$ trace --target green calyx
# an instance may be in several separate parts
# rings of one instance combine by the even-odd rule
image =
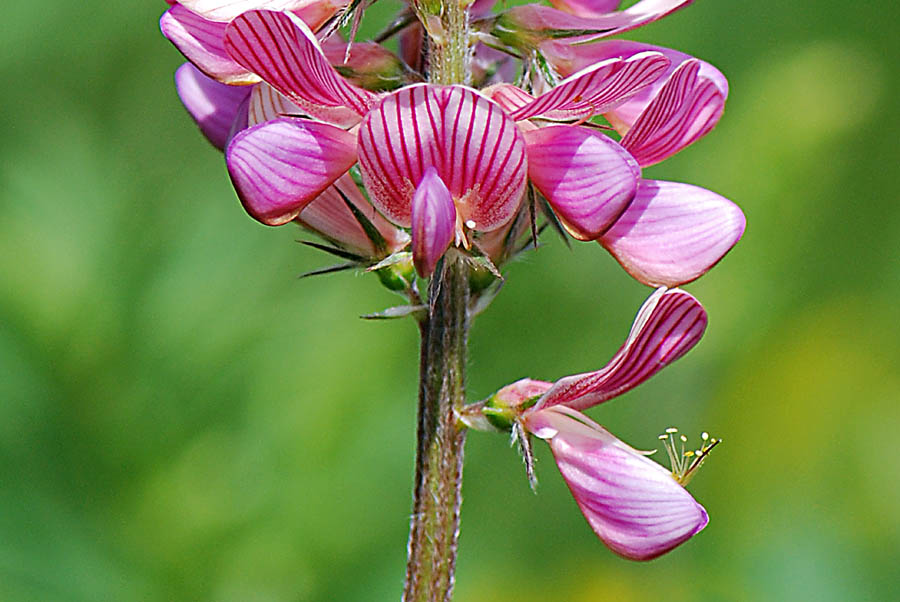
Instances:
[[[514,425],[523,412],[535,405],[541,396],[534,396],[515,406],[510,405],[505,401],[500,399],[495,395],[488,399],[481,411],[488,421],[496,428],[503,431],[511,431]]]

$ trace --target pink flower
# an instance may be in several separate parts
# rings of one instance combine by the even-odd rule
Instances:
[[[621,441],[579,412],[629,391],[684,355],[700,340],[707,323],[706,313],[696,299],[684,291],[659,289],[643,305],[624,344],[605,367],[597,371],[565,377],[553,383],[524,379],[502,388],[481,410],[493,424],[507,427],[518,424],[531,434],[548,442],[561,472],[587,521],[601,540],[615,552],[630,559],[647,560],[669,551],[703,529],[708,521],[707,513],[689,494],[675,475]]]
[[[740,209],[729,200],[713,192],[687,184],[641,179],[640,166],[630,150],[646,160],[672,154],[710,129],[722,111],[716,93],[706,94],[717,85],[697,80],[697,60],[684,60],[663,84],[654,83],[671,64],[664,54],[641,44],[642,50],[624,58],[614,56],[573,74],[556,87],[536,98],[509,84],[491,87],[485,91],[517,120],[526,137],[531,181],[546,199],[570,234],[581,240],[598,240],[634,278],[649,286],[675,286],[695,280],[715,265],[741,239],[746,221]],[[592,128],[571,125],[546,125],[546,117],[569,118],[597,113],[626,115],[631,105],[646,105],[633,121],[631,130],[619,143]],[[613,89],[598,102],[581,104],[567,115],[547,99],[582,90],[587,77],[601,75],[593,79],[593,90]],[[712,99],[711,104],[693,103],[691,99]],[[646,101],[647,90],[660,92]],[[686,88],[699,94],[682,94]],[[639,75],[623,79],[622,73]],[[539,106],[550,107],[543,115]]]
[[[420,275],[426,276],[449,245],[469,246],[482,235],[505,227],[519,208],[527,175],[576,239],[600,241],[634,277],[647,284],[671,286],[694,280],[715,264],[739,240],[744,228],[743,214],[730,201],[708,191],[685,184],[641,180],[639,164],[623,146],[594,129],[570,124],[545,125],[551,120],[572,120],[615,111],[654,86],[672,62],[662,51],[650,50],[609,57],[578,71],[536,98],[508,84],[479,92],[460,86],[412,85],[384,95],[354,85],[333,69],[311,29],[292,13],[252,11],[235,18],[227,27],[223,46],[238,64],[263,78],[271,96],[323,121],[280,118],[250,128],[234,137],[227,152],[229,171],[242,202],[252,216],[271,226],[290,221],[359,159],[363,180],[374,206],[395,225],[412,228],[413,249]],[[416,196],[428,167],[438,175]],[[424,219],[412,222],[414,198]],[[253,90],[249,106],[262,93]],[[642,128],[638,119],[631,133]],[[352,134],[359,123],[358,140]]]
[[[171,3],[172,7],[164,13],[160,21],[160,30],[182,53],[190,61],[207,76],[227,84],[248,84],[258,82],[259,77],[234,60],[224,48],[224,39],[227,26],[230,21],[245,11],[264,9],[290,11],[308,24],[313,29],[317,29],[347,3],[343,0],[184,0]]]
[[[670,65],[660,78],[625,102],[603,112],[604,116],[623,137],[621,143],[635,158],[642,167],[654,164],[676,153],[709,132],[720,120],[728,93],[728,83],[723,74],[710,64],[674,50],[631,41],[615,40],[576,45],[552,39],[541,44],[541,52],[560,73],[568,74],[598,62],[617,58],[622,59],[648,52],[659,52],[670,60]]]
[[[328,123],[285,117],[254,126],[235,136],[227,150],[228,166],[235,186],[250,215],[272,226],[291,220],[358,160],[366,188],[374,205],[395,224],[412,228],[414,259],[421,274],[427,276],[450,243],[469,244],[467,231],[489,231],[503,226],[517,210],[525,182],[526,164],[522,134],[498,106],[473,90],[460,86],[413,85],[381,96],[349,83],[331,67],[310,29],[288,13],[255,11],[241,15],[229,25],[225,38],[226,49],[244,66],[263,77],[275,90],[307,112],[350,128],[360,122],[358,135]],[[283,56],[292,56],[295,63],[283,65]]]
[[[622,11],[614,11],[620,2],[611,0],[553,0],[554,8],[536,4],[528,4],[512,8],[498,19],[495,35],[516,45],[526,44],[537,45],[541,40],[558,37],[565,31],[582,42],[604,38],[626,32],[662,18],[671,13],[690,4],[694,0],[642,0]]]

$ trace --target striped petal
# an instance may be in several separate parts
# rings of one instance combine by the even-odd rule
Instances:
[[[414,85],[402,89],[388,96],[366,116],[359,131],[360,163],[365,183],[374,203],[389,219],[402,226],[410,225],[412,196],[428,167],[434,167],[452,195],[461,219],[472,229],[487,231],[500,227],[514,215],[525,185],[526,164],[524,139],[513,121],[507,117],[500,107],[475,91],[459,86],[441,87],[430,85]]]
[[[616,10],[621,2],[621,0],[550,0],[550,3],[556,8],[562,10],[571,14],[584,16],[608,13]]]
[[[412,248],[414,264],[419,275],[427,279],[433,272],[438,261],[453,241],[456,222],[456,210],[450,193],[434,167],[428,167],[425,172],[413,196],[411,217],[412,223]]]
[[[526,428],[538,437],[548,441],[559,469],[578,505],[593,531],[614,552],[631,560],[650,560],[671,550],[701,531],[708,524],[708,516],[705,510],[667,470],[640,452],[632,448],[583,415],[575,412],[555,408],[534,413],[527,418]]]
[[[679,151],[707,133],[716,125],[723,112],[727,92],[723,92],[714,80],[700,75],[702,64],[698,59],[691,59],[684,62],[673,72],[659,92],[640,115],[620,143],[629,150],[641,166],[648,166],[659,162]]]
[[[597,371],[570,376],[558,380],[534,407],[536,411],[558,405],[580,410],[596,405],[626,392],[642,383],[666,366],[683,356],[700,340],[707,324],[706,312],[697,300],[687,292],[677,289],[668,290],[661,288],[651,295],[640,309],[627,339],[619,350],[605,367]]]
[[[269,85],[263,82],[253,87],[248,104],[248,127],[283,116],[296,116],[304,113],[303,109],[292,102]]]
[[[404,248],[409,242],[409,235],[395,227],[382,217],[365,198],[350,175],[346,173],[304,208],[296,219],[301,225],[321,236],[342,248],[364,257],[374,258],[381,254],[347,205],[348,200],[367,218],[383,237],[387,246],[385,253],[389,254]]]
[[[646,52],[624,59],[614,58],[591,66],[563,80],[560,84],[512,114],[513,119],[520,120],[552,112],[554,118],[576,118],[606,112],[618,104],[623,103],[659,78],[669,65],[669,60],[659,52]]]
[[[734,203],[706,189],[682,183],[642,180],[634,200],[622,216],[599,240],[633,277],[645,284],[673,286],[694,280],[714,266],[739,240],[745,228],[745,219],[741,211]]]
[[[325,124],[298,119],[281,118],[257,125],[242,131],[233,138],[226,151],[227,164],[232,181],[244,207],[252,217],[267,225],[280,225],[293,219],[308,204],[348,170],[356,160],[355,137],[338,128]]]
[[[563,125],[540,128],[526,132],[529,166],[529,178],[547,199],[556,213],[574,236],[582,240],[593,240],[602,235],[627,207],[636,193],[640,172],[636,163],[620,145],[606,136],[585,128]]]
[[[185,63],[176,70],[175,77],[176,90],[182,102],[189,113],[197,123],[205,137],[217,148],[223,150],[228,141],[232,128],[242,104],[246,102],[251,92],[251,86],[230,86],[209,78],[190,63]]]
[[[234,19],[226,28],[225,47],[234,60],[261,77],[274,88],[300,106],[311,105],[323,107],[345,107],[362,116],[367,110],[370,100],[374,97],[372,93],[352,85],[342,78],[329,63],[311,30],[302,20],[292,14],[267,11],[249,11]]]
[[[693,0],[641,0],[625,10],[595,15],[575,15],[550,7],[532,4],[514,7],[507,12],[506,17],[512,23],[504,24],[502,18],[500,23],[506,27],[515,27],[536,32],[546,32],[547,38],[558,37],[561,31],[583,31],[584,34],[576,36],[581,42],[599,39],[623,33],[657,20],[679,9],[691,4]]]
[[[623,137],[631,128],[637,119],[657,95],[675,71],[685,62],[694,59],[690,55],[668,48],[626,40],[607,40],[589,44],[573,44],[558,40],[548,40],[540,44],[541,52],[558,72],[564,75],[574,73],[598,62],[605,61],[615,58],[628,58],[643,52],[658,52],[670,59],[670,65],[662,75],[652,84],[636,94],[629,100],[606,112],[604,116]],[[728,82],[722,73],[708,62],[700,61],[699,78],[712,81],[724,99],[728,94]]]
[[[412,197],[427,168],[431,166],[439,166],[441,162],[438,152],[441,134],[441,115],[435,87],[424,85],[413,85],[388,96],[364,118],[359,131],[359,160],[364,182],[374,205],[393,222],[405,227],[410,227]]]
[[[524,137],[516,125],[498,105],[472,90],[461,86],[452,86],[442,90],[443,135],[442,139],[443,163],[441,175],[456,200],[458,210],[463,221],[473,230],[488,231],[502,226],[512,218],[519,205],[524,188],[527,169]]]
[[[171,41],[182,54],[208,76],[223,83],[234,84],[245,84],[258,82],[259,78],[243,66],[234,61],[225,50],[224,43],[226,24],[205,19],[180,5],[176,4],[164,13],[160,20],[160,28],[164,36]]]
[[[509,114],[519,111],[534,101],[534,97],[529,93],[514,85],[509,83],[499,83],[481,90],[481,93],[501,106]]]
[[[209,20],[227,22],[245,12],[253,10],[291,11],[301,14],[313,5],[320,4],[331,4],[325,0],[178,0],[180,4]]]

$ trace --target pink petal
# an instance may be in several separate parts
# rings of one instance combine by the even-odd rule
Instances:
[[[322,0],[178,0],[180,4],[209,20],[227,22],[245,12],[253,10],[293,11],[302,11],[311,5],[327,3]]]
[[[356,160],[355,137],[340,129],[326,124],[291,118],[281,118],[257,125],[242,131],[233,138],[226,151],[226,159],[233,184],[245,208],[252,217],[267,225],[279,225],[290,221],[300,213],[302,209],[349,169]]]
[[[634,197],[640,175],[639,167],[624,149],[608,137],[585,128],[566,125],[539,128],[525,133],[529,164],[529,177],[573,235],[584,240],[593,240],[600,236],[622,213]]]
[[[296,116],[304,113],[304,110],[296,105],[265,82],[255,85],[251,94],[248,109],[248,127],[283,116]]]
[[[574,15],[587,16],[602,14],[616,10],[621,2],[621,0],[550,0],[550,3],[556,8]]]
[[[534,407],[535,411],[562,404],[570,408],[581,410],[601,403],[626,392],[642,383],[666,366],[683,356],[700,340],[707,324],[706,312],[697,300],[685,291],[660,289],[650,296],[639,311],[628,337],[622,346],[606,366],[598,371],[569,376],[558,380],[554,385]]]
[[[626,40],[608,40],[587,44],[574,44],[557,40],[548,40],[540,44],[541,51],[560,73],[567,75],[599,62],[617,58],[625,59],[641,53],[656,52],[663,54],[671,63],[664,73],[651,85],[645,88],[626,102],[615,107],[607,112],[605,116],[621,135],[625,135],[635,122],[639,116],[656,96],[675,70],[686,61],[694,59],[689,55],[672,49]],[[699,77],[713,82],[723,98],[728,96],[728,82],[722,73],[709,63],[700,60]]]
[[[405,227],[410,224],[412,196],[428,167],[434,167],[452,195],[461,219],[473,229],[485,231],[500,227],[513,216],[518,206],[525,182],[526,164],[524,139],[516,126],[496,104],[472,90],[459,86],[413,85],[385,97],[365,118],[359,131],[360,163],[365,183],[375,205],[392,221]]]
[[[364,118],[359,131],[359,161],[366,188],[369,192],[373,204],[393,222],[405,227],[410,226],[412,197],[427,167],[440,165],[438,150],[442,130],[440,109],[436,94],[437,88],[426,85],[414,85],[387,96]]]
[[[516,112],[532,102],[534,98],[531,94],[512,84],[506,83],[498,83],[481,90],[482,94],[498,104],[508,113]]]
[[[321,45],[323,53],[328,61],[350,82],[360,87],[370,90],[390,90],[395,89],[411,80],[409,69],[397,55],[380,44],[373,42],[355,42],[351,44],[342,41],[337,36],[333,36]]]
[[[649,560],[668,552],[702,530],[709,523],[706,511],[666,469],[621,441],[582,414],[555,408],[534,413],[527,418],[526,428],[540,438],[548,440],[559,469],[579,507],[594,532],[615,553],[632,560]]]
[[[516,408],[529,400],[544,394],[552,387],[552,383],[528,378],[523,378],[500,389],[491,398],[496,404],[503,407]]]
[[[624,59],[614,58],[591,66],[567,78],[554,88],[538,97],[531,103],[513,113],[512,117],[517,120],[521,120],[548,113],[564,113],[554,118],[575,118],[588,115],[604,113],[618,104],[626,101],[659,78],[669,65],[669,60],[659,52],[646,52]]]
[[[207,20],[177,4],[163,14],[160,20],[160,28],[164,36],[171,41],[182,54],[208,76],[223,83],[234,84],[246,84],[258,82],[259,78],[231,58],[224,47],[224,39],[226,24]]]
[[[208,140],[220,150],[224,149],[241,105],[246,101],[251,92],[252,86],[232,86],[220,83],[206,76],[190,63],[185,63],[175,71],[175,79],[176,89],[183,104]]]
[[[234,19],[227,27],[225,37],[225,47],[234,60],[260,76],[281,93],[300,106],[313,105],[323,107],[349,108],[357,115],[364,115],[374,94],[350,84],[337,73],[324,55],[313,33],[304,22],[292,14],[266,11],[249,11]]]
[[[524,190],[527,167],[524,138],[514,122],[494,103],[472,90],[461,86],[453,86],[442,90],[443,136],[443,163],[441,174],[456,201],[462,220],[475,230],[487,231],[503,226],[516,212]]]
[[[595,32],[579,37],[579,41],[594,40],[623,33],[659,19],[691,3],[694,0],[641,0],[627,9],[595,16],[577,16],[549,7],[531,4],[514,7],[507,13],[514,26],[533,31],[547,31],[551,34],[560,30],[583,30]]]
[[[364,257],[376,257],[377,251],[365,231],[347,205],[344,198],[350,201],[375,227],[386,241],[388,254],[400,250],[409,243],[409,235],[395,227],[382,217],[365,198],[351,176],[348,174],[341,177],[304,208],[295,220],[341,247]]]
[[[715,126],[722,114],[726,97],[714,81],[700,76],[701,62],[696,59],[691,59],[682,63],[669,78],[663,87],[637,119],[632,127],[620,142],[629,150],[641,166],[648,166],[656,163],[679,151],[707,133]]]
[[[427,279],[432,273],[438,261],[453,241],[456,222],[456,210],[450,193],[434,167],[428,167],[425,172],[413,196],[411,216],[412,226],[412,248],[414,264],[419,275]]]
[[[423,72],[425,68],[425,47],[424,30],[420,22],[414,21],[411,25],[402,30],[398,39],[398,51],[401,59],[416,72]]]
[[[714,266],[739,240],[745,228],[745,219],[741,211],[734,203],[708,190],[687,184],[647,180],[642,180],[634,200],[625,212],[599,240],[629,273],[644,284],[673,286],[694,280]]]

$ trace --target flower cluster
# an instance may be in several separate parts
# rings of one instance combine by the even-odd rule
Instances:
[[[531,435],[549,442],[561,471],[591,527],[617,554],[636,559],[652,558],[681,543],[706,526],[707,514],[668,471],[618,440],[579,412],[636,386],[695,346],[706,326],[706,314],[695,298],[675,287],[696,279],[719,261],[743,235],[744,216],[736,205],[716,193],[685,183],[643,179],[641,170],[678,152],[712,130],[722,114],[729,86],[714,66],[674,50],[609,37],[659,19],[691,1],[643,0],[622,11],[617,0],[551,0],[552,6],[524,5],[493,14],[491,1],[462,1],[467,47],[460,52],[465,78],[451,83],[436,84],[431,76],[444,31],[441,19],[446,1],[412,0],[374,42],[353,41],[366,2],[343,0],[185,0],[171,4],[159,23],[164,34],[188,60],[174,75],[181,100],[210,142],[223,151],[234,188],[249,216],[268,226],[297,223],[326,241],[310,244],[378,272],[385,284],[420,304],[416,275],[427,280],[451,248],[494,279],[504,263],[533,246],[545,226],[575,240],[599,242],[637,281],[659,289],[645,303],[625,344],[604,369],[549,383],[527,379],[505,387],[489,400],[464,409],[460,420],[471,427],[512,429],[526,448]],[[395,55],[379,42],[397,35],[400,51]],[[473,282],[473,296],[489,287]]]

